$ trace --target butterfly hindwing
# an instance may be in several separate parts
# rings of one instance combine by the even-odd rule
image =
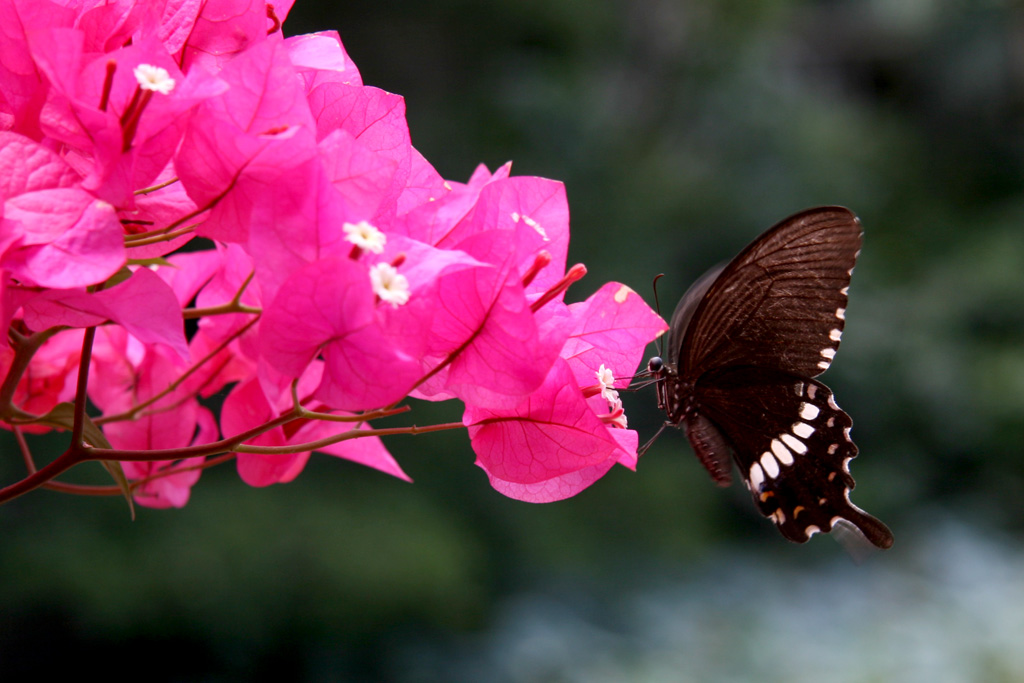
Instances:
[[[796,214],[768,230],[727,265],[708,288],[691,316],[678,321],[683,329],[672,329],[672,336],[682,344],[678,349],[679,376],[693,380],[709,369],[740,365],[757,365],[813,378],[827,369],[836,352],[844,326],[850,276],[861,246],[861,226],[855,215],[843,207],[823,207]]]
[[[839,519],[845,519],[860,530],[871,543],[884,549],[892,545],[891,531],[879,521],[851,503],[849,495],[855,484],[849,470],[849,461],[857,455],[857,448],[850,437],[851,418],[837,406],[829,389],[818,381],[775,370],[744,366],[710,372],[697,383],[694,392],[701,415],[715,425],[731,448],[740,472],[761,513],[773,520],[785,537],[796,542],[806,542],[814,532],[830,532]]]

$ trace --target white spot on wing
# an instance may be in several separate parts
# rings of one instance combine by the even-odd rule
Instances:
[[[749,476],[749,480],[752,492],[759,490],[764,481],[764,474],[760,465],[756,462],[751,465]]]
[[[778,463],[773,456],[772,453],[766,451],[760,458],[760,462],[765,472],[769,477],[774,479],[779,473],[780,469]]]
[[[825,348],[819,353],[822,357],[830,361],[835,357],[836,353],[836,349],[832,348]]]
[[[836,342],[840,341],[842,335],[842,331],[837,328],[833,328],[830,332],[829,336],[832,341]]]
[[[813,384],[809,384],[807,388],[807,397],[812,400],[814,399],[816,394],[817,386]]]
[[[843,320],[845,320],[845,308],[837,308],[835,315],[838,319]]]
[[[800,417],[805,420],[814,420],[818,415],[820,411],[818,407],[810,403],[801,403],[799,411]]]
[[[784,465],[790,465],[794,462],[792,453],[780,439],[776,439],[771,442],[771,449],[774,454],[780,463]],[[782,435],[783,438],[789,435]]]
[[[816,533],[820,532],[820,528],[815,525],[809,525],[805,530],[806,537],[809,539]]]
[[[791,428],[791,429],[796,436],[803,438],[809,438],[815,431],[814,427],[806,423],[800,422],[795,422]]]
[[[799,454],[805,454],[807,451],[807,446],[799,439],[789,434],[782,434],[780,438],[789,448],[792,452]],[[785,463],[790,465],[791,463]]]

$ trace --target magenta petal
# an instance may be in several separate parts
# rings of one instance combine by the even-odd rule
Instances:
[[[28,193],[55,188],[70,188],[82,179],[63,159],[51,150],[28,138],[16,133],[6,131],[0,133],[0,197],[9,198]]]
[[[517,500],[534,503],[545,503],[559,501],[576,495],[606,474],[615,463],[611,459],[583,469],[531,484],[526,484],[504,481],[488,473],[489,480],[493,488],[504,495]]]
[[[199,457],[175,461],[129,462],[122,463],[125,473],[130,480],[145,479],[169,469],[195,468],[169,475],[161,475],[135,488],[133,494],[133,498],[137,504],[155,509],[182,508],[187,504],[190,498],[191,489],[200,478],[201,470],[197,466],[202,464],[204,458]]]
[[[537,388],[544,379],[562,344],[562,337],[541,339],[533,313],[526,302],[521,285],[517,281],[505,285],[488,310],[475,309],[464,319],[475,322],[484,317],[477,328],[471,331],[468,345],[457,355],[449,370],[447,384],[448,388],[468,404],[493,408],[512,408]],[[485,305],[485,301],[472,298],[478,291],[466,291],[464,299],[459,304],[471,303],[475,307]]]
[[[315,33],[290,37],[284,41],[291,61],[304,81],[307,92],[324,82],[339,82],[357,86],[362,85],[361,77],[356,66],[346,52],[336,31],[324,31]]]
[[[198,234],[228,241],[245,242],[248,238],[249,223],[254,205],[274,200],[274,194],[267,192],[277,181],[316,156],[314,125],[299,81],[283,47],[265,41],[229,62],[219,76],[233,85],[222,95],[208,99],[196,109],[175,159],[175,167],[191,198],[201,207],[215,206],[209,217],[197,230]]]
[[[95,293],[88,293],[82,290],[50,290],[28,302],[25,307],[25,322],[32,329],[40,330],[59,325],[74,327],[94,326],[106,319],[119,324],[144,344],[161,343],[171,348],[183,359],[190,358],[184,332],[181,309],[170,287],[152,271],[143,268],[137,270],[129,279],[110,289]]]
[[[286,375],[298,377],[321,348],[325,363],[324,377],[315,397],[334,409],[355,411],[378,408],[399,400],[405,396],[422,373],[418,360],[394,345],[380,325],[367,268],[348,258],[333,258],[313,263],[297,271],[280,289],[272,304],[265,309],[260,330],[261,350],[268,362]]]
[[[418,360],[391,346],[390,341],[375,324],[355,331],[343,338],[328,345],[324,350],[325,369],[323,381],[315,396],[333,409],[352,411],[376,409],[398,402],[407,395],[422,374]]]
[[[424,203],[434,201],[448,192],[448,185],[436,170],[422,155],[417,149],[411,147],[409,177],[397,202],[397,213],[403,214]]]
[[[327,175],[333,188],[337,191],[343,203],[348,222],[356,222],[373,218],[390,195],[392,182],[399,163],[389,156],[372,149],[345,130],[337,129],[318,142],[318,150]]]
[[[219,64],[244,51],[267,41],[268,21],[266,0],[204,0],[201,4],[201,9],[192,26],[184,52],[184,60],[187,67],[192,68],[200,64],[214,71]],[[282,22],[292,2],[274,2],[275,12]]]
[[[536,484],[609,461],[613,463],[619,445],[608,434],[607,428],[586,403],[567,364],[559,360],[552,369],[541,388],[513,411],[492,411],[469,407],[464,417],[477,459],[477,464],[490,475],[507,482],[519,484]]]
[[[617,462],[631,470],[635,471],[638,461],[637,453],[639,440],[638,434],[635,430],[621,429],[614,428],[607,431],[616,441],[619,445],[618,457]]]
[[[17,277],[44,287],[67,288],[96,284],[111,276],[123,265],[125,258],[121,226],[113,207],[105,202],[92,199],[88,194],[77,190],[56,189],[25,194],[6,202],[4,232],[12,231],[22,236],[22,247],[8,250],[3,259],[3,265]]]
[[[260,325],[260,337],[263,357],[278,370],[291,377],[300,376],[322,346],[338,336],[350,335],[374,323],[373,295],[367,271],[351,259],[337,258],[310,264],[294,273],[284,284],[271,304],[265,308]]]
[[[263,487],[278,483],[287,483],[295,479],[303,470],[311,455],[309,451],[298,453],[272,454],[263,454],[241,453],[237,456],[237,470],[240,478],[247,484],[254,487]],[[271,445],[271,443],[262,443],[259,445]]]
[[[413,481],[401,468],[378,437],[367,436],[343,441],[317,450],[367,466],[408,482]],[[310,424],[297,432],[294,440],[307,441],[324,438],[346,432],[355,427],[355,423],[341,423],[318,421]],[[359,429],[370,429],[367,424]]]
[[[647,344],[667,330],[667,325],[644,301],[638,294],[625,285],[612,282],[605,285],[584,302],[568,306],[575,320],[572,332],[561,352],[561,356],[568,359],[579,382],[585,385],[593,382],[594,372],[603,364],[612,370],[617,379],[616,386],[626,386],[641,360]]]
[[[310,455],[309,451],[285,454],[263,454],[241,453],[237,455],[238,472],[243,481],[252,486],[263,486],[291,481],[302,471]],[[236,434],[258,425],[276,416],[279,412],[271,408],[257,380],[242,382],[226,399],[222,419],[225,435]],[[366,437],[344,441],[318,450],[368,466],[407,481],[411,481],[376,437]],[[356,427],[356,423],[345,423],[310,420],[289,435],[280,427],[247,442],[251,444],[282,446],[303,444],[344,433]]]
[[[463,248],[462,243],[468,238],[483,232],[495,230],[508,230],[515,236],[512,248],[515,270],[522,277],[532,265],[538,252],[544,250],[552,256],[552,262],[541,271],[530,285],[530,292],[544,292],[564,275],[569,241],[569,213],[564,184],[555,181],[528,176],[524,177],[511,177],[491,182],[481,189],[478,201],[473,209],[438,246]],[[479,259],[497,263],[509,257],[507,248],[501,248],[492,259],[475,250],[470,250],[471,254]]]
[[[226,398],[221,413],[221,428],[226,438],[234,436],[276,417],[277,413],[268,402],[256,379],[250,379],[237,385]],[[240,478],[251,486],[263,486],[291,481],[301,472],[309,457],[309,452],[268,454],[237,453],[236,464]],[[249,440],[247,444],[265,446],[286,446],[287,439],[282,428],[278,427]]]
[[[30,2],[17,2],[13,0],[5,0],[0,6],[0,89],[4,94],[6,119],[13,114],[13,123],[6,126],[34,138],[40,138],[38,114],[48,88],[44,78],[39,74],[29,47],[28,35],[38,31],[60,26],[72,26],[77,15],[74,10],[46,0],[34,0]]]
[[[176,352],[180,358],[187,360],[189,356],[188,346],[185,336],[181,309],[171,287],[149,269],[139,268],[128,280],[111,289],[100,292],[96,295],[105,305],[113,321],[120,324],[144,344],[160,343],[165,344]]]
[[[411,144],[405,116],[405,105],[402,97],[376,88],[355,86],[338,83],[327,83],[317,87],[309,95],[309,106],[316,120],[317,139],[322,139],[335,130],[340,129],[350,134],[368,149],[394,161],[396,165],[389,190],[382,206],[382,211],[394,212],[397,200],[405,188],[411,172]]]

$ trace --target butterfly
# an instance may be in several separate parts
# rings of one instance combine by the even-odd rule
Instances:
[[[850,278],[863,241],[860,220],[846,208],[830,206],[805,210],[781,221],[765,232],[727,264],[705,273],[683,296],[673,314],[666,344],[666,358],[654,357],[648,363],[648,375],[657,382],[658,405],[667,415],[666,426],[683,427],[696,455],[718,485],[730,485],[734,460],[759,511],[774,522],[785,538],[802,544],[816,533],[855,527],[874,547],[889,548],[894,540],[889,528],[849,501],[855,484],[848,466],[859,450],[850,438],[851,418],[837,406],[830,389],[815,378],[831,366],[844,328]]]

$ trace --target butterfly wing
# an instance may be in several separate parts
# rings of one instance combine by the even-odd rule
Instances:
[[[891,532],[880,521],[853,505],[848,497],[854,486],[848,463],[858,452],[848,433],[853,421],[835,404],[830,389],[813,379],[828,368],[837,350],[844,326],[848,284],[861,244],[861,227],[855,215],[843,207],[822,207],[795,214],[767,231],[718,272],[712,270],[685,295],[673,316],[664,394],[669,421],[684,424],[695,453],[719,484],[729,483],[728,459],[730,450],[760,512],[773,520],[786,538],[802,543],[817,531],[827,532],[848,522],[877,547],[888,548],[893,541]]]
[[[786,538],[802,544],[817,532],[829,532],[842,519],[859,529],[870,542],[880,548],[889,548],[893,542],[892,534],[883,523],[851,503],[849,495],[855,484],[849,470],[849,461],[857,455],[857,448],[850,437],[851,418],[837,406],[829,389],[818,381],[779,371],[747,366],[708,372],[697,384],[694,390],[701,414],[719,431],[731,448],[742,475],[761,513],[773,520]]]
[[[827,369],[837,350],[844,325],[849,281],[861,244],[861,226],[855,215],[843,207],[822,207],[798,213],[771,228],[733,259],[710,285],[690,314],[673,316],[672,340],[681,340],[678,363],[680,378],[693,381],[706,370],[737,365],[756,365],[813,378]]]

